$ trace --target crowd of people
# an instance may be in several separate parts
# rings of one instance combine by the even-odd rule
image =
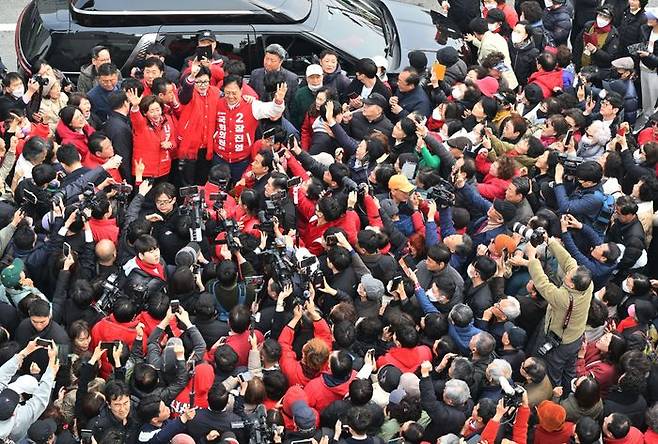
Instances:
[[[214,32],[202,31],[184,66],[167,66],[169,48],[153,43],[142,61],[122,73],[112,61],[112,47],[97,46],[75,82],[44,60],[34,61],[31,74],[4,73],[0,107],[0,443],[185,443],[416,444],[421,443],[658,444],[658,264],[648,261],[658,250],[654,205],[658,197],[658,10],[645,9],[647,0],[601,2],[456,0],[439,4],[435,61],[419,50],[404,54],[400,73],[388,74],[388,60],[380,54],[356,62],[355,73],[344,73],[337,52],[324,50],[300,77],[285,68],[287,49],[276,43],[266,46],[262,66],[247,74],[243,61],[222,55]],[[463,47],[441,45],[446,33],[463,36]]]

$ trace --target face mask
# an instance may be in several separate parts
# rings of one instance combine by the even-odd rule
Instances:
[[[495,3],[485,3],[484,6],[487,10],[492,10],[492,9],[496,8],[497,4]]]
[[[602,28],[607,26],[610,22],[610,20],[601,18],[602,17],[597,17],[596,22],[597,27]]]
[[[632,293],[632,289],[629,286],[626,279],[622,283],[622,290],[626,293]]]
[[[516,44],[520,43],[524,41],[524,36],[516,32],[512,32],[511,37],[512,42],[515,44]]]
[[[633,157],[635,161],[636,164],[639,164],[643,162],[644,160],[643,155],[640,150],[637,150],[633,152]]]
[[[323,86],[322,84],[315,86],[309,84],[307,85],[309,89],[309,90],[313,92],[317,92]]]
[[[456,100],[462,100],[464,97],[464,93],[462,89],[457,87],[456,87],[452,89],[451,93],[452,97]]]
[[[499,27],[498,24],[494,23],[489,23],[488,26],[488,30],[492,32],[496,31],[498,28]]]
[[[12,96],[18,99],[19,98],[21,98],[25,93],[25,89],[23,85],[20,86],[12,91]]]

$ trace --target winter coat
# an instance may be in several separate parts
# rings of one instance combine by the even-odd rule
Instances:
[[[110,341],[119,340],[123,342],[125,346],[131,346],[134,341],[137,334],[135,328],[140,321],[136,320],[124,323],[118,322],[113,315],[109,315],[94,325],[91,331],[91,338],[90,349],[94,349],[101,341]],[[104,378],[108,377],[112,370],[112,368],[106,355],[101,356],[101,365],[100,376]]]
[[[623,270],[632,268],[642,255],[642,251],[632,247],[636,245],[644,247],[645,243],[645,236],[644,229],[640,220],[636,217],[631,221],[624,224],[616,220],[611,225],[606,232],[605,240],[609,242],[614,242],[626,246],[624,253],[618,264],[619,268]]]
[[[529,39],[518,46],[510,41],[509,44],[509,49],[511,62],[511,66],[518,80],[520,85],[525,86],[527,83],[530,76],[536,69],[536,59],[540,52],[540,50],[536,48],[534,41]]]
[[[119,91],[119,87],[115,86],[110,92],[99,85],[97,85],[87,93],[88,100],[90,101],[92,108],[92,114],[95,115],[102,123],[106,120],[110,111],[112,111],[109,102],[109,96]]]
[[[304,86],[299,88],[292,100],[290,107],[290,120],[294,127],[300,129],[309,107],[315,102],[315,93],[311,91],[308,86]]]
[[[548,303],[546,317],[547,321],[544,327],[545,332],[551,331],[562,338],[562,344],[569,344],[579,339],[584,333],[590,304],[593,292],[593,283],[585,291],[579,291],[562,285],[558,287],[551,283],[545,273],[539,260],[535,258],[528,263],[528,270],[537,290]],[[565,275],[579,266],[576,260],[570,256],[566,249],[555,240],[550,240],[548,245],[551,252],[556,258]],[[563,329],[563,322],[571,299],[574,302],[570,320],[567,328]]]
[[[542,22],[545,30],[550,36],[556,45],[566,44],[572,27],[572,19],[573,11],[571,6],[567,4],[564,4],[556,8],[545,9],[542,16]]]
[[[121,177],[131,182],[132,172],[132,165],[133,153],[133,148],[132,125],[129,117],[115,111],[111,111],[103,129],[104,134],[111,140],[114,149],[114,153],[121,156],[126,161],[122,161],[119,170]]]
[[[309,399],[309,407],[313,408],[320,412],[322,411],[333,402],[337,400],[343,399],[349,390],[349,386],[356,377],[356,372],[352,370],[352,374],[345,380],[338,380],[329,373],[323,373],[308,382],[304,388],[304,391]]]
[[[139,109],[131,109],[130,114],[133,132],[133,156],[132,160],[133,168],[132,175],[135,176],[135,163],[141,159],[145,165],[145,169],[143,173],[143,177],[148,178],[158,178],[169,175],[171,168],[172,154],[176,149],[177,138],[175,125],[170,116],[163,114],[164,121],[156,127],[151,124]],[[168,149],[162,148],[161,143],[165,141],[172,142],[172,148]]]
[[[449,336],[453,339],[460,351],[460,353],[467,354],[470,352],[469,343],[472,337],[483,331],[477,328],[471,323],[465,327],[458,327],[449,322]]]
[[[83,127],[82,132],[75,131],[68,126],[61,120],[57,126],[56,133],[61,145],[68,143],[73,144],[76,148],[82,160],[84,161],[89,152],[88,143],[88,139],[95,131],[91,126],[87,124]]]
[[[178,146],[176,157],[180,159],[196,159],[200,147],[206,147],[206,159],[210,159],[215,148],[214,134],[217,127],[217,114],[221,91],[216,86],[210,86],[205,96],[201,96],[186,77],[181,83],[180,97],[182,109],[177,128]]]
[[[249,80],[249,84],[259,96],[262,101],[269,101],[270,99],[265,89],[264,81],[266,72],[265,68],[257,68],[252,71]],[[279,71],[282,73],[288,88],[285,97],[285,104],[289,106],[298,88],[299,82],[298,75],[282,67]]]
[[[625,437],[621,438],[615,438],[603,437],[603,444],[649,444],[652,442],[646,440],[646,436],[647,435],[643,436],[641,431],[635,427],[631,427],[628,433]]]
[[[545,71],[542,69],[531,74],[528,80],[528,84],[535,83],[541,88],[544,98],[550,97],[553,93],[555,88],[559,88],[561,89],[564,87],[562,69],[557,67],[554,71]]]
[[[317,377],[319,374],[313,374],[310,368],[305,368],[297,359],[296,354],[293,348],[293,343],[295,332],[289,326],[285,326],[282,331],[278,339],[282,349],[281,357],[279,362],[282,373],[287,377],[290,386],[297,384],[304,386],[312,379]],[[333,337],[326,320],[322,319],[313,323],[313,337],[323,340],[327,344],[329,351],[331,351],[333,342]]]
[[[137,419],[135,414],[132,408],[125,425],[114,416],[107,405],[103,405],[99,415],[94,418],[88,423],[88,427],[92,430],[94,438],[99,441],[111,430],[118,432],[122,438],[122,442],[129,443],[136,443],[139,432],[142,424]]]
[[[372,121],[366,119],[361,112],[358,111],[353,114],[348,126],[347,133],[355,140],[360,141],[374,131],[372,130],[377,130],[388,136],[392,134],[393,125],[389,119],[382,113],[382,115]]]
[[[468,416],[465,412],[470,412],[471,402],[467,402],[465,406],[456,407],[447,404],[437,398],[432,381],[429,377],[421,377],[419,385],[421,396],[421,407],[430,417],[432,421],[426,429],[423,437],[425,441],[434,442],[440,437],[446,434],[453,433],[459,435],[461,429]]]
[[[571,214],[586,225],[593,226],[603,204],[602,199],[593,193],[597,191],[602,191],[601,184],[588,188],[577,187],[567,198],[564,184],[556,184],[554,189],[556,199],[558,206],[558,214]]]
[[[396,91],[395,96],[399,98],[398,103],[403,109],[398,115],[400,119],[415,111],[426,117],[429,117],[431,113],[431,105],[430,100],[424,89],[418,86],[408,92],[404,92]]]
[[[642,394],[630,393],[627,393],[614,389],[609,392],[608,396],[604,401],[604,417],[614,412],[619,413],[623,413],[629,417],[634,427],[641,429],[645,429],[645,413],[647,409],[647,402]]]
[[[334,72],[330,74],[324,73],[323,78],[323,86],[324,86],[332,90],[341,103],[344,103],[347,99],[347,90],[351,82],[350,80],[340,66],[338,63]]]
[[[432,354],[428,346],[423,345],[419,345],[413,348],[397,347],[391,348],[385,355],[377,359],[377,368],[381,368],[385,365],[389,364],[393,365],[399,369],[404,373],[409,372],[415,372],[424,360],[432,361]]]
[[[221,431],[233,430],[238,438],[240,442],[247,442],[248,438],[245,433],[245,429],[233,429],[231,424],[235,422],[240,422],[244,419],[231,411],[225,410],[219,412],[208,409],[198,409],[195,417],[187,423],[187,433],[194,438],[195,442],[199,444],[208,444],[206,437],[211,430],[223,430]]]
[[[590,55],[590,64],[602,68],[607,68],[611,66],[611,62],[617,57],[620,39],[619,31],[613,26],[607,34],[606,38],[602,46]],[[584,39],[584,34],[592,31],[595,21],[587,22],[580,34],[573,42],[572,58],[578,70],[581,68],[581,58],[585,46]]]
[[[630,8],[626,7],[621,15],[616,14],[614,24],[620,31],[618,51],[615,57],[621,57],[629,55],[627,47],[629,46],[643,41],[642,27],[646,24],[647,20],[644,12],[644,8],[641,7],[639,11],[634,14],[630,13]]]
[[[603,407],[602,401],[600,400],[593,406],[589,408],[580,407],[572,392],[567,399],[561,401],[560,404],[567,412],[567,421],[577,423],[580,418],[586,416],[598,421],[602,419]]]
[[[465,283],[464,302],[473,310],[474,318],[478,319],[482,318],[484,311],[493,305],[494,301],[489,285],[485,282],[475,287],[472,285],[472,281],[470,279]]]
[[[576,372],[578,376],[586,376],[590,375],[594,377],[599,384],[601,397],[605,399],[611,386],[615,384],[617,380],[617,371],[614,364],[603,360],[601,353],[596,346],[594,342],[588,343],[586,351],[585,358],[578,358],[576,361]]]

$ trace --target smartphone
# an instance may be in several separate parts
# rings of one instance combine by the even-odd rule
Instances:
[[[294,177],[288,180],[286,186],[287,188],[291,188],[300,185],[302,181],[302,178],[298,176],[299,177]]]
[[[247,382],[253,379],[253,375],[250,371],[246,371],[248,372],[245,372],[238,374],[238,378],[240,381],[241,382]]]
[[[36,341],[36,345],[46,347],[52,347],[53,343],[51,340],[41,339],[43,338],[37,338]]]
[[[338,241],[336,235],[328,235],[325,240],[326,245],[329,246],[334,246],[338,244]]]
[[[309,257],[300,261],[299,262],[299,269],[309,267],[315,263],[317,259],[315,256],[310,256],[312,257]]]
[[[294,147],[295,141],[296,138],[294,134],[290,134],[289,136],[288,134],[287,144],[289,148],[290,148]]]
[[[63,256],[66,257],[70,256],[71,252],[71,247],[69,243],[65,242],[63,242]]]
[[[108,351],[108,353],[111,353],[114,347],[118,345],[119,341],[101,341],[100,344],[101,349],[104,349]]]
[[[91,429],[81,429],[80,434],[80,438],[82,443],[87,444],[87,443],[91,443],[93,435],[93,433]]]
[[[403,280],[403,277],[401,276],[397,276],[393,277],[391,285],[392,289],[395,290]]]
[[[180,310],[180,303],[178,299],[174,299],[170,301],[170,305],[172,313],[178,313]]]
[[[418,164],[413,162],[406,162],[402,165],[401,170],[402,174],[410,181],[416,180],[415,179]]]
[[[566,134],[564,141],[564,146],[569,145],[572,139],[573,134],[573,130],[571,129],[569,129]]]
[[[196,50],[196,57],[198,61],[200,61],[204,58],[211,60],[212,56],[212,47],[210,46],[204,46],[202,47],[197,47]]]
[[[348,94],[348,98],[352,100],[356,99],[360,96],[359,94],[355,92],[352,92]]]
[[[263,139],[267,139],[275,136],[277,129],[275,128],[269,128],[263,132],[262,137]]]

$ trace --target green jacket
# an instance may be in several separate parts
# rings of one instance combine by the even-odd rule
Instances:
[[[517,146],[514,144],[503,141],[494,136],[490,136],[491,144],[493,150],[489,152],[488,158],[490,161],[494,161],[500,156],[502,156],[511,151]],[[525,155],[516,155],[514,156],[510,156],[516,163],[518,167],[525,167],[529,168],[535,165],[536,159]]]
[[[536,288],[548,303],[548,307],[546,312],[544,328],[546,333],[550,330],[563,339],[562,344],[569,344],[579,339],[584,333],[590,304],[593,292],[593,282],[584,292],[569,288],[564,285],[558,287],[551,283],[545,273],[539,260],[533,258],[528,265],[528,270]],[[549,248],[557,260],[560,267],[566,275],[572,270],[578,267],[576,260],[572,258],[565,248],[556,239],[550,239]],[[567,328],[563,331],[562,327],[569,304],[569,294],[573,299],[573,310]]]
[[[306,86],[298,89],[295,94],[291,102],[290,109],[290,122],[298,129],[300,129],[305,117],[305,115],[311,105],[315,100],[315,94]]]

